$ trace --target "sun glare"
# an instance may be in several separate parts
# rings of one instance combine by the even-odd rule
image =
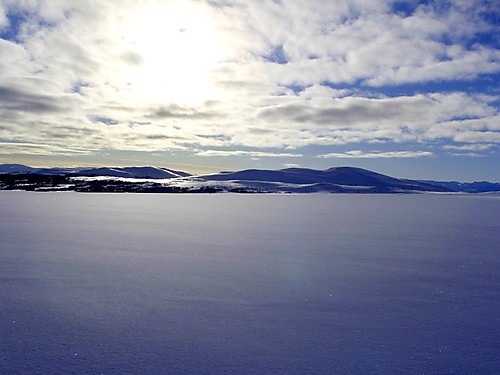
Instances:
[[[155,102],[172,102],[193,105],[210,99],[213,94],[213,88],[211,84],[211,71],[219,61],[223,59],[222,44],[212,21],[204,9],[192,2],[183,1],[156,4],[134,15],[124,28],[124,38],[136,58],[136,63],[124,72],[123,78],[126,83],[140,100]]]

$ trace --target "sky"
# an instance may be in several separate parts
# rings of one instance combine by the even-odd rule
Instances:
[[[500,2],[495,0],[405,1],[377,0],[0,0],[0,163],[21,163],[33,166],[112,166],[155,165],[199,174],[251,168],[272,169],[295,167],[322,169],[338,166],[358,166],[397,177],[467,181],[500,181]]]

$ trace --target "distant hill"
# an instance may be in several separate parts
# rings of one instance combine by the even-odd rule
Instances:
[[[83,176],[103,176],[127,178],[167,179],[172,178],[187,177],[191,175],[188,173],[164,168],[150,167],[111,167],[89,168],[34,168],[18,164],[0,164],[0,173],[20,174],[21,173],[32,173],[42,175],[60,175]]]
[[[198,193],[217,192],[261,193],[270,192],[312,193],[317,192],[342,193],[373,193],[464,192],[469,193],[500,192],[500,183],[484,182],[462,183],[458,182],[424,181],[396,178],[360,168],[348,167],[337,167],[324,170],[318,170],[303,168],[290,168],[278,170],[266,170],[254,169],[197,176],[184,172],[170,169],[146,166],[142,167],[59,168],[35,168],[18,164],[0,164],[0,190],[20,189],[25,190],[63,190],[117,192],[194,192]]]
[[[400,179],[391,177],[360,168],[346,167],[338,167],[325,170],[317,170],[301,168],[291,168],[279,170],[261,170],[253,169],[234,172],[226,172],[210,175],[200,176],[200,178],[211,181],[232,181],[238,184],[250,186],[256,186],[256,182],[268,184],[267,188],[273,188],[278,191],[311,192],[325,191],[330,192],[370,192],[375,193],[420,191],[445,192],[452,192],[448,188],[414,180]]]
[[[84,169],[77,172],[74,174],[81,176],[107,176],[127,178],[154,179],[167,179],[191,176],[189,173],[162,168],[150,167],[117,167],[111,168],[105,167],[103,168],[96,168]]]
[[[0,173],[4,174],[13,173],[31,173],[37,171],[38,169],[30,167],[25,165],[17,164],[0,164]]]
[[[495,183],[486,181],[474,182],[459,182],[453,181],[449,182],[443,181],[433,181],[430,180],[426,181],[421,181],[426,183],[447,188],[453,191],[471,193],[476,193],[499,192],[500,190],[500,183]]]

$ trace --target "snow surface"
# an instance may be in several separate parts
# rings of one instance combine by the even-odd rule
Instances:
[[[37,193],[6,191],[0,193],[0,374],[52,373],[63,374],[149,374],[168,373],[191,374],[499,374],[499,345],[500,196],[377,195],[222,195]]]

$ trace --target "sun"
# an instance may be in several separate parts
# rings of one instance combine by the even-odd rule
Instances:
[[[125,23],[123,37],[136,58],[136,64],[126,69],[122,78],[133,92],[140,100],[159,103],[172,102],[187,105],[194,105],[210,99],[214,94],[214,88],[212,84],[211,74],[218,62],[224,59],[223,43],[213,21],[210,17],[207,10],[199,3],[188,1],[170,1],[162,3],[156,3],[134,15]]]

